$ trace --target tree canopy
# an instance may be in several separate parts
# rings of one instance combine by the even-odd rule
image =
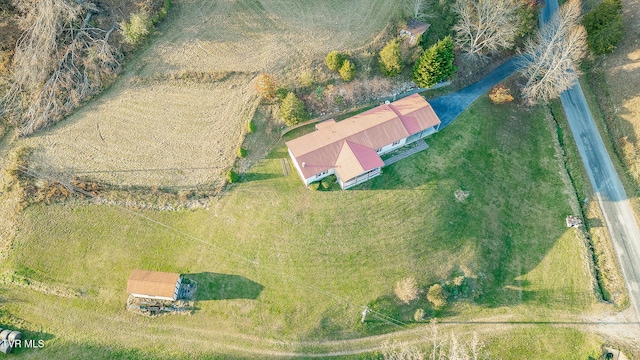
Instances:
[[[340,52],[336,51],[332,51],[327,54],[327,55],[325,59],[325,62],[327,66],[330,70],[337,71],[342,67],[344,59],[343,55]]]
[[[624,34],[624,29],[622,15],[622,5],[620,0],[604,0],[599,4],[590,12],[586,14],[583,20],[583,24],[587,32],[587,40],[589,48],[596,54],[610,53],[615,49],[617,44],[622,38]]]
[[[401,55],[399,43],[397,39],[391,39],[379,53],[380,58],[379,62],[381,71],[385,76],[392,77],[398,75],[402,70],[404,66]]]
[[[283,101],[281,107],[281,111],[280,113],[281,117],[285,122],[287,126],[292,126],[296,124],[301,121],[307,120],[308,116],[304,104],[293,92],[289,92]]]
[[[421,87],[430,87],[450,77],[456,72],[457,68],[454,64],[455,57],[453,40],[448,36],[439,41],[424,52],[417,61],[414,66],[413,77],[415,83]]]
[[[339,70],[340,75],[342,79],[346,82],[350,81],[354,78],[356,71],[355,65],[348,59],[345,59],[343,63]]]

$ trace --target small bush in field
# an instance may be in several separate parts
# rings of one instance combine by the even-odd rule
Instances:
[[[414,314],[414,320],[418,322],[423,321],[424,321],[425,317],[425,313],[424,309],[420,308],[416,310]]]
[[[227,172],[226,179],[228,183],[233,183],[237,182],[239,178],[238,174],[234,171],[232,170],[230,170]]]
[[[313,74],[309,72],[303,72],[299,77],[299,82],[302,87],[309,88],[313,86],[315,82],[315,78]]]
[[[332,52],[328,53],[325,59],[325,62],[327,66],[330,70],[337,71],[340,69],[343,64],[344,58],[342,54],[340,52],[336,51],[330,51]]]
[[[314,182],[309,185],[309,189],[312,190],[316,191],[319,190],[320,184],[320,182]]]
[[[354,78],[356,71],[355,66],[351,61],[347,59],[343,63],[339,71],[341,77],[345,82],[349,82],[350,81]]]
[[[245,158],[247,155],[247,150],[241,147],[241,148],[238,149],[238,157],[241,158]]]
[[[446,305],[447,300],[444,288],[439,284],[433,284],[429,289],[427,293],[427,298],[429,302],[431,302],[435,309],[440,309]]]
[[[120,24],[120,31],[124,38],[127,43],[132,45],[136,45],[141,41],[147,36],[148,36],[153,28],[153,24],[149,15],[143,11],[139,13],[132,13],[130,16],[130,20],[131,21],[127,22],[123,20]]]
[[[263,74],[258,75],[256,82],[256,90],[259,96],[264,99],[271,100],[275,99],[277,87],[275,79],[270,75],[265,73],[261,73]]]
[[[510,102],[514,100],[514,97],[512,96],[509,88],[502,84],[497,84],[499,85],[494,86],[489,93],[489,96],[492,102],[496,104],[502,104]]]
[[[252,133],[256,131],[256,126],[254,122],[253,121],[249,121],[249,123],[247,125],[247,131],[248,133]]]

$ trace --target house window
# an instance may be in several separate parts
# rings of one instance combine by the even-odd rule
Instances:
[[[328,170],[324,170],[326,171],[323,171],[317,174],[316,177],[320,177],[327,174],[328,172]]]
[[[400,140],[393,142],[392,146],[396,146],[396,145],[400,144]]]
[[[383,148],[378,148],[377,147],[376,152],[380,152],[382,149]]]

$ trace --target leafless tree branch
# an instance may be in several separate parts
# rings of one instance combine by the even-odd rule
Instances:
[[[574,65],[584,57],[587,48],[586,39],[586,31],[580,23],[581,11],[581,5],[580,0],[569,0],[539,31],[536,36],[525,44],[522,70],[521,71],[527,81],[522,90],[523,97],[532,104],[541,101],[547,101],[554,98],[558,98],[563,91],[569,89],[577,82],[578,72]]]
[[[453,28],[456,33],[456,43],[467,55],[477,59],[486,59],[488,55],[498,54],[501,50],[513,47],[517,23],[516,11],[518,6],[515,1],[503,0],[456,0],[452,8],[459,16],[459,21]]]

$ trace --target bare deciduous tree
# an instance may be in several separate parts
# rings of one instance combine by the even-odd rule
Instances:
[[[412,301],[418,298],[419,290],[415,278],[411,277],[399,281],[395,285],[394,292],[398,299],[407,304]]]
[[[400,343],[400,344],[385,342],[382,347],[382,353],[384,360],[425,360],[425,354],[418,348],[407,343]]]
[[[413,18],[417,19],[422,20],[428,17],[423,11],[423,10],[425,6],[425,1],[423,0],[410,0],[409,4],[411,12],[412,12]]]
[[[484,345],[479,341],[475,332],[471,341],[465,342],[459,341],[456,335],[451,332],[450,336],[442,337],[438,331],[437,323],[435,320],[430,323],[431,336],[424,341],[430,345],[429,355],[428,360],[478,360],[483,358],[483,351]],[[420,349],[417,345],[412,345],[408,343],[393,343],[385,342],[382,347],[382,355],[385,360],[420,360],[427,359],[425,352]]]
[[[6,95],[0,100],[0,115],[9,112],[20,126],[20,135],[26,135],[67,115],[84,100],[96,94],[102,88],[104,80],[117,73],[120,67],[120,56],[117,50],[107,42],[115,26],[110,30],[101,29],[90,25],[90,20],[97,8],[89,2],[83,2],[84,8],[74,1],[64,0],[26,0],[16,4],[25,15],[21,22],[25,32],[16,45],[13,67],[13,83]]]
[[[581,5],[580,0],[569,0],[540,30],[535,37],[526,43],[524,51],[522,73],[527,80],[522,91],[522,95],[530,104],[559,97],[562,92],[570,88],[577,82],[578,74],[575,65],[583,58],[587,51],[586,34],[584,27],[580,25]]]
[[[453,11],[459,15],[459,21],[453,28],[456,33],[456,44],[468,55],[475,58],[486,59],[487,55],[498,54],[501,50],[513,47],[517,24],[516,10],[518,6],[515,1],[503,0],[457,0],[452,7]]]

